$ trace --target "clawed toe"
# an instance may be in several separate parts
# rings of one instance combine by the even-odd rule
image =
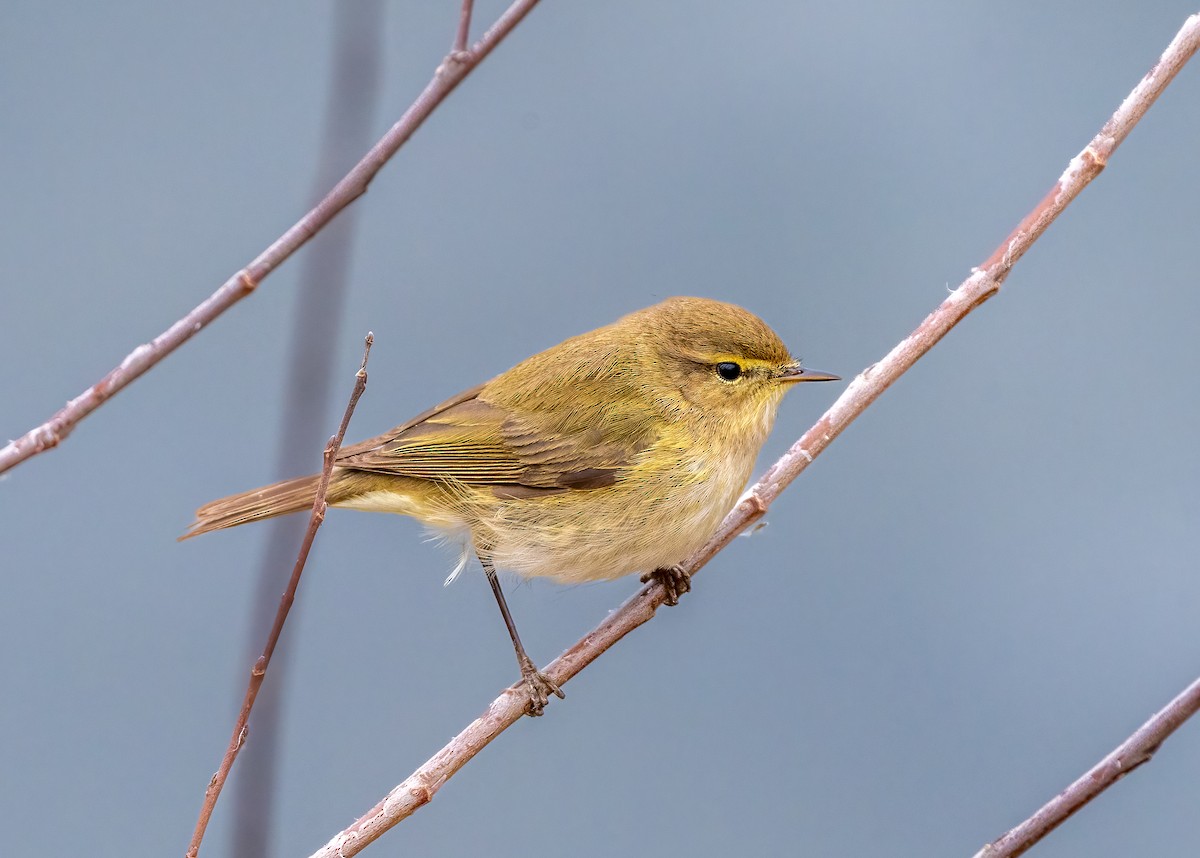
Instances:
[[[531,661],[521,663],[521,671],[528,694],[527,713],[532,716],[538,716],[542,715],[551,693],[561,699],[565,699],[565,694],[558,685],[542,672],[538,671]]]
[[[681,595],[691,590],[690,575],[680,564],[669,567],[662,567],[642,575],[640,580],[644,583],[655,581],[659,582],[663,587],[665,594],[664,602],[669,606],[677,605]]]

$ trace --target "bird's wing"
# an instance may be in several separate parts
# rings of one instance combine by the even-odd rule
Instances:
[[[342,450],[335,463],[346,468],[476,486],[490,486],[499,497],[528,497],[612,485],[655,436],[648,421],[606,420],[603,416],[581,421],[577,412],[553,420],[539,409],[512,409],[492,404],[479,397],[481,386],[461,394],[385,434]]]

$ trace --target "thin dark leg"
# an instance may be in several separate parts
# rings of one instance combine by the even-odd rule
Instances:
[[[493,592],[512,641],[518,663],[529,693],[529,701],[527,709],[530,715],[541,715],[551,692],[560,698],[565,698],[564,692],[551,680],[538,670],[525,651],[503,594],[494,567],[490,561],[480,556],[480,561]]]

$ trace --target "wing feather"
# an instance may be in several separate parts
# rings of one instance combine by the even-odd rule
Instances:
[[[620,422],[607,425],[604,420],[552,422],[544,411],[520,412],[489,403],[480,396],[483,386],[467,391],[383,435],[344,449],[336,460],[339,467],[481,487],[490,485],[497,497],[530,497],[611,486],[655,438],[647,419],[642,427],[631,427],[627,414]]]

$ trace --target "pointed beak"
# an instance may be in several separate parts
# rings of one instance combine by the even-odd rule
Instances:
[[[779,381],[791,383],[796,382],[829,381],[841,380],[841,377],[833,374],[813,369],[803,368],[799,364],[782,368],[777,377]]]

